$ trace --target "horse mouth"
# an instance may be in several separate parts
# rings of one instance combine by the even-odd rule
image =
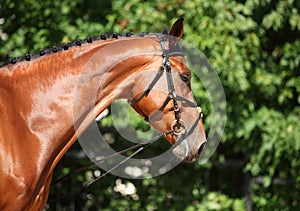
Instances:
[[[190,163],[194,162],[198,160],[206,145],[206,142],[204,142],[204,144],[203,142],[197,152],[196,156],[193,156],[193,155],[185,157],[184,161]]]
[[[198,160],[206,145],[206,141],[203,141],[197,149],[190,147],[188,140],[185,139],[177,146],[173,149],[173,154],[177,157],[188,163],[192,163]]]

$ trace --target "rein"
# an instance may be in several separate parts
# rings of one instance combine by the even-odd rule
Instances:
[[[181,96],[176,95],[169,59],[170,57],[179,56],[184,56],[183,52],[177,51],[172,52],[172,51],[166,49],[166,45],[167,37],[163,34],[157,34],[162,48],[162,55],[163,59],[162,64],[159,69],[155,76],[151,82],[148,87],[138,98],[127,102],[131,105],[137,104],[139,102],[145,97],[147,96],[166,70],[167,83],[168,85],[168,94],[162,106],[155,112],[150,116],[144,119],[149,122],[152,118],[160,112],[164,110],[167,105],[171,100],[173,101],[174,119],[175,119],[171,126],[171,129],[168,131],[157,135],[151,139],[145,142],[137,144],[125,149],[108,156],[101,158],[95,159],[95,161],[91,162],[80,168],[60,178],[51,184],[51,186],[64,181],[70,178],[80,172],[84,170],[88,169],[93,166],[97,163],[101,163],[120,154],[123,154],[129,151],[138,149],[122,161],[101,175],[95,178],[91,181],[86,184],[80,189],[74,192],[67,195],[60,196],[48,202],[51,203],[64,198],[72,196],[82,191],[86,191],[88,187],[97,181],[101,179],[111,172],[116,169],[150,145],[159,139],[170,134],[176,135],[180,138],[171,146],[174,148],[177,146],[189,136],[191,135],[197,126],[203,115],[201,108],[197,106],[197,104]],[[185,125],[184,121],[180,119],[180,110],[178,105],[178,101],[185,102],[188,106],[193,107],[198,109],[199,113],[191,128],[186,133]]]
[[[53,182],[51,185],[51,187],[68,179],[82,171],[89,169],[91,167],[96,165],[96,163],[99,164],[120,154],[123,154],[132,150],[137,149],[137,150],[127,157],[122,161],[101,175],[95,178],[91,181],[86,184],[81,188],[80,189],[66,195],[64,195],[57,197],[48,203],[52,203],[62,199],[70,197],[81,192],[86,192],[89,186],[101,179],[111,172],[116,169],[143,150],[150,145],[159,139],[163,137],[172,133],[174,131],[170,130],[168,131],[157,135],[151,139],[145,142],[137,144],[120,151],[108,156],[102,158],[96,159],[92,162],[87,163],[87,164],[80,168],[70,173],[69,173]]]

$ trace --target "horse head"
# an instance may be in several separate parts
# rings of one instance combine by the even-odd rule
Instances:
[[[159,61],[161,65],[152,81],[146,71],[139,75],[134,88],[133,93],[134,98],[131,102],[132,107],[150,123],[158,131],[166,133],[166,138],[170,143],[176,145],[172,151],[176,156],[187,162],[191,162],[196,161],[203,150],[206,143],[206,138],[202,118],[201,108],[197,106],[194,102],[191,86],[191,73],[186,64],[183,54],[180,52],[178,43],[183,34],[183,19],[179,19],[173,25],[168,35],[160,33],[158,37],[163,51],[161,60]],[[157,61],[153,66],[159,67]]]

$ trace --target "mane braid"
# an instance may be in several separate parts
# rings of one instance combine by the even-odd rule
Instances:
[[[85,44],[89,44],[94,42],[95,41],[103,40],[103,41],[111,39],[117,39],[127,37],[127,38],[134,37],[143,37],[149,35],[153,35],[156,33],[148,33],[142,32],[138,34],[135,34],[131,32],[127,32],[124,34],[114,33],[110,35],[104,34],[102,34],[98,36],[89,36],[83,40],[78,39],[68,43],[63,43],[58,46],[55,45],[49,48],[43,49],[37,52],[30,54],[32,53],[26,53],[24,56],[20,57],[15,57],[3,62],[0,62],[0,68],[6,66],[10,64],[15,64],[19,62],[28,61],[30,61],[43,56],[46,55],[59,52],[68,50],[73,47],[77,46],[81,46]]]

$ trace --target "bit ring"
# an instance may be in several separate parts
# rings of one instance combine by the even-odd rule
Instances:
[[[177,136],[180,136],[185,134],[186,132],[186,125],[185,127],[186,123],[182,120],[180,119],[179,121],[175,120],[173,122],[171,125],[171,130],[173,130],[173,134]]]

